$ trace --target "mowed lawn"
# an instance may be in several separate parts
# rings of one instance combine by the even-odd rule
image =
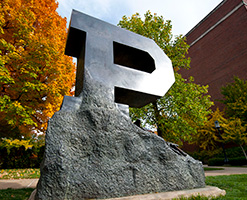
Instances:
[[[226,196],[225,196],[221,198],[217,198],[217,199],[228,200],[247,200],[247,174],[243,174],[242,175],[238,175],[218,176],[212,176],[206,177],[206,184],[209,185],[218,187],[221,189],[227,190],[226,191]]]

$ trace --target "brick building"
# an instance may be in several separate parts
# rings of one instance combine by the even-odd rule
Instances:
[[[209,94],[217,107],[223,108],[223,105],[216,101],[218,99],[222,99],[220,88],[228,83],[233,81],[233,77],[237,76],[243,79],[247,79],[247,0],[224,0],[190,31],[186,34],[187,42],[190,46],[188,57],[191,57],[191,70],[180,70],[180,71],[184,78],[191,76],[195,77],[195,82],[204,85],[209,85]]]

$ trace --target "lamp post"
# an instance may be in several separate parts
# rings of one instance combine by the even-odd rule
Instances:
[[[219,123],[216,119],[215,123],[214,121],[215,127],[218,132],[220,139],[222,139],[220,131],[220,127],[221,128]],[[224,146],[225,145],[221,142],[222,147],[225,159],[224,162],[226,165],[228,162],[228,158],[227,158]]]

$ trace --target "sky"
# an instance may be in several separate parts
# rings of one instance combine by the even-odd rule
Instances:
[[[60,15],[67,18],[69,24],[72,9],[74,9],[94,17],[115,25],[117,25],[121,19],[125,14],[128,18],[137,12],[142,16],[143,16],[145,12],[149,10],[153,13],[157,13],[158,16],[163,16],[165,20],[171,20],[173,27],[172,32],[174,36],[182,34],[183,36],[187,33],[223,0],[57,0],[59,4],[58,10],[57,10]]]

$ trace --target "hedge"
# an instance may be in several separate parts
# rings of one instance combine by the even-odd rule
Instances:
[[[39,168],[40,166],[40,164],[43,158],[44,150],[45,149],[44,146],[42,146],[38,148],[33,147],[26,150],[27,149],[23,146],[19,147],[13,147],[7,150],[7,148],[5,147],[0,148],[0,169],[5,169],[24,168]]]
[[[226,164],[229,164],[233,166],[236,166],[247,165],[247,161],[245,157],[243,155],[242,157],[230,158],[228,158],[228,163]],[[224,162],[224,158],[223,157],[221,158],[212,158],[208,160],[208,165],[211,166],[221,166],[225,164]]]
[[[206,151],[198,151],[190,153],[188,154],[190,155],[194,158],[201,161],[205,164],[212,165],[210,166],[217,165],[223,165],[224,163],[224,155],[222,149],[223,148],[219,148],[219,153],[215,154],[213,157],[208,155],[211,155]],[[245,160],[246,160],[243,153],[242,149],[239,147],[234,147],[230,148],[227,148],[225,149],[226,153],[228,159],[231,160],[232,165],[243,165],[240,163],[245,163],[244,159]],[[244,146],[244,149],[246,153],[247,151],[247,146]],[[247,164],[242,164],[245,165]],[[222,163],[223,161],[223,164]]]

